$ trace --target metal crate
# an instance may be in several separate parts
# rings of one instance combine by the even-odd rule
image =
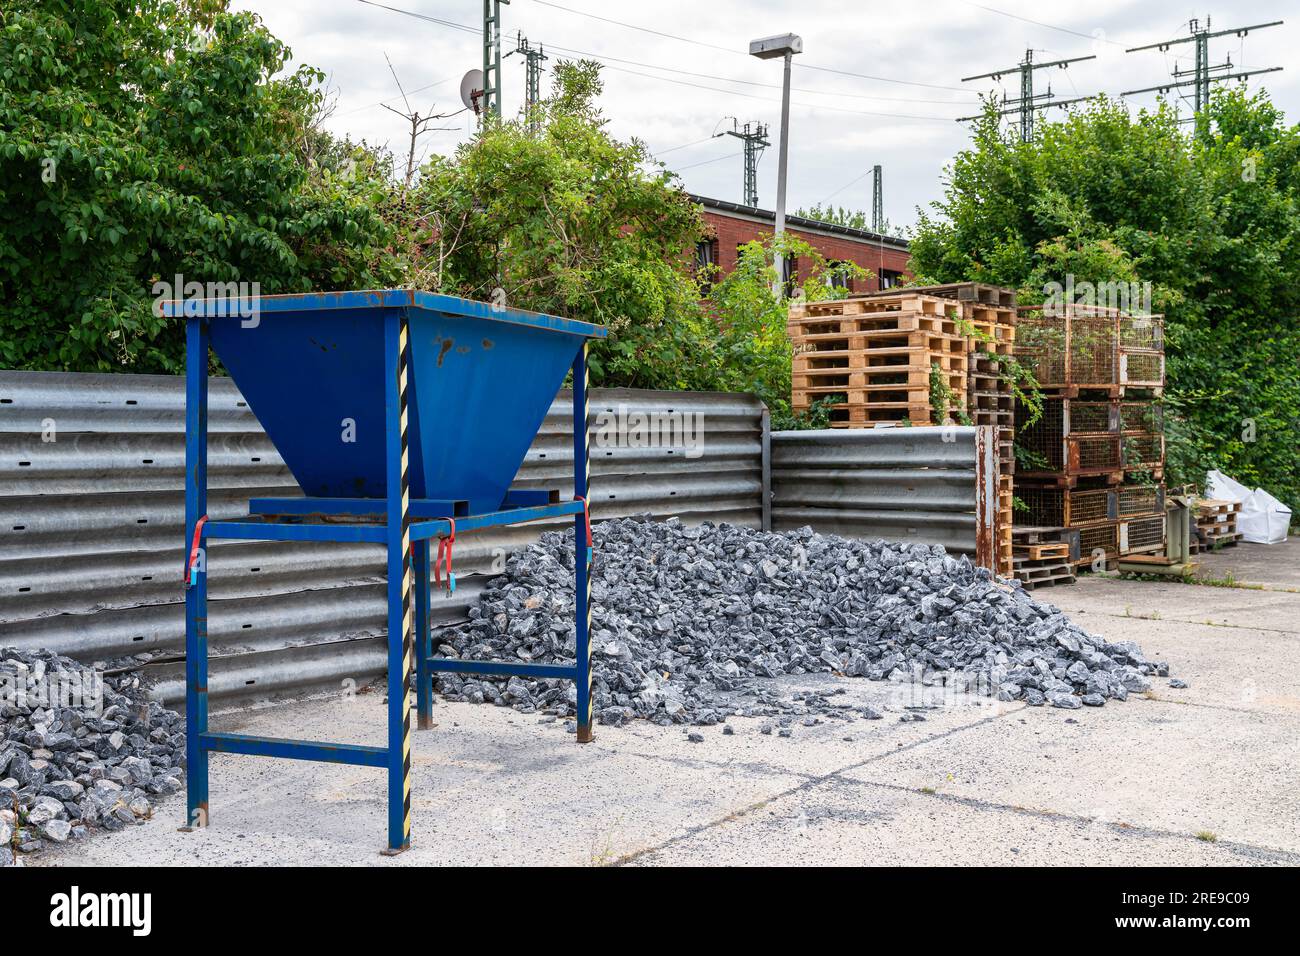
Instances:
[[[1164,350],[1163,319],[1153,315],[1126,315],[1119,318],[1119,344],[1121,349],[1128,349],[1160,352]]]
[[[1164,432],[1164,405],[1156,401],[1126,401],[1119,404],[1120,427],[1123,432],[1144,432],[1158,434]]]
[[[1164,551],[1166,535],[1166,516],[1162,514],[1120,522],[1118,530],[1118,548],[1121,555]]]
[[[1119,548],[1118,524],[1113,522],[1080,528],[1080,560],[1085,563],[1094,560],[1098,552],[1103,552],[1108,559],[1117,556]]]
[[[1117,490],[1117,516],[1121,518],[1162,513],[1164,509],[1165,490],[1163,485],[1134,485],[1123,487]]]
[[[1099,434],[1114,433],[1120,431],[1120,411],[1117,403],[1098,401],[1082,401],[1066,399],[1066,422],[1067,434]]]
[[[1016,486],[1016,494],[1027,507],[1017,518],[1017,522],[1027,526],[1050,527],[1073,527],[1116,519],[1118,515],[1116,491],[1109,489],[1075,489],[1051,486],[1021,485]]]
[[[1164,386],[1164,354],[1157,352],[1133,352],[1125,351],[1120,354],[1119,383],[1126,386],[1159,388]]]
[[[1122,459],[1124,468],[1162,467],[1164,462],[1164,439],[1162,434],[1140,434],[1124,435],[1122,439]]]

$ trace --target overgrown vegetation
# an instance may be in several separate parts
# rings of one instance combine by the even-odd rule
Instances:
[[[385,285],[397,277],[396,261],[387,247],[390,231],[377,212],[387,186],[380,177],[332,177],[310,161],[309,148],[320,139],[312,125],[323,103],[322,73],[305,67],[281,76],[290,52],[250,14],[217,12],[221,4],[129,0],[7,0],[0,15],[0,366],[14,368],[165,372],[181,368],[181,330],[153,312],[154,285],[181,276],[205,282],[259,282],[262,294]]]
[[[1058,123],[1039,124],[1034,141],[1025,144],[1002,133],[991,111],[975,126],[973,144],[951,163],[945,197],[920,219],[912,244],[913,265],[923,281],[975,280],[1017,287],[1024,302],[1041,302],[1048,282],[1107,283],[1151,282],[1153,309],[1165,313],[1168,385],[1166,393],[1167,471],[1171,482],[1201,481],[1207,468],[1217,467],[1246,483],[1263,485],[1294,507],[1300,500],[1300,247],[1300,132],[1264,96],[1224,89],[1216,93],[1202,135],[1191,134],[1165,106],[1131,115],[1124,105],[1102,100]]]
[[[600,114],[600,69],[589,62],[554,63],[554,88],[534,116],[493,121],[451,156],[430,160],[409,185],[395,178],[390,154],[329,135],[321,125],[330,108],[319,70],[285,71],[290,52],[249,13],[229,13],[223,0],[10,0],[0,11],[0,368],[172,372],[182,365],[181,333],[152,310],[160,281],[256,282],[261,293],[406,285],[588,319],[612,330],[592,358],[597,385],[748,391],[768,402],[777,427],[826,426],[830,399],[795,417],[789,407],[791,346],[785,332],[789,296],[838,297],[830,264],[797,239],[749,244],[727,276],[697,274],[689,254],[706,232],[700,211],[640,143],[614,140]],[[1018,287],[1025,302],[1040,301],[1048,282],[1152,282],[1154,308],[1167,313],[1168,379],[1166,429],[1170,481],[1198,481],[1211,465],[1300,505],[1300,135],[1263,96],[1218,92],[1203,132],[1191,135],[1165,107],[1131,116],[1123,105],[1102,101],[1039,129],[1028,145],[1001,134],[992,111],[975,127],[973,142],[952,164],[945,196],[920,222],[912,243],[915,271],[926,281],[976,280]],[[774,262],[792,254],[800,264],[793,288],[773,290]],[[859,211],[814,207],[800,213],[851,225],[867,224]],[[1036,398],[1018,363],[999,360],[1022,402]],[[934,399],[946,411],[955,401],[939,390]]]
[[[431,159],[410,184],[395,176],[392,154],[331,136],[321,126],[331,107],[318,70],[283,71],[291,53],[250,14],[227,13],[223,0],[111,2],[16,0],[0,16],[0,295],[0,368],[175,372],[183,363],[181,329],[154,314],[159,282],[256,283],[261,294],[406,285],[605,324],[612,334],[592,352],[593,381],[602,386],[751,391],[768,403],[781,427],[826,424],[826,401],[799,418],[790,414],[790,345],[785,334],[788,294],[830,297],[833,271],[861,279],[867,274],[849,264],[834,266],[793,237],[742,248],[738,269],[724,277],[698,274],[688,256],[707,232],[700,210],[639,142],[610,137],[599,108],[600,68],[592,62],[556,62],[552,92],[531,116],[492,121],[451,156]],[[802,273],[792,288],[773,291],[774,261],[798,256]]]

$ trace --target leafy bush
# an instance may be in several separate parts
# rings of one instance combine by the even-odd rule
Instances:
[[[325,176],[308,161],[306,146],[319,137],[311,125],[322,102],[321,73],[306,67],[275,79],[290,54],[250,13],[227,14],[222,3],[138,0],[7,0],[0,19],[0,367],[108,371],[177,371],[182,363],[182,330],[153,311],[154,282],[257,282],[262,294],[381,285],[395,276],[395,264],[385,246],[390,232],[374,210],[387,186],[380,176]]]
[[[1075,112],[1062,122],[1039,124],[1034,141],[1025,144],[1002,135],[991,111],[975,126],[972,145],[953,159],[944,198],[922,215],[912,243],[913,269],[926,281],[978,280],[1019,287],[1024,302],[1042,302],[1045,283],[1073,274],[1077,282],[1151,282],[1154,310],[1166,313],[1167,381],[1167,468],[1171,482],[1201,481],[1207,468],[1218,467],[1247,483],[1264,485],[1294,508],[1300,501],[1300,255],[1300,128],[1287,124],[1266,96],[1226,90],[1215,93],[1203,131],[1189,135],[1166,105],[1133,115],[1123,105],[1103,100]]]

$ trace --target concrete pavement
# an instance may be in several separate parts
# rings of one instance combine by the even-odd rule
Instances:
[[[1059,605],[1089,630],[1136,641],[1191,685],[1177,691],[1158,678],[1151,694],[1081,712],[998,704],[962,697],[914,696],[914,689],[828,676],[782,680],[787,689],[832,685],[887,709],[885,720],[796,725],[792,739],[759,734],[760,720],[733,719],[734,736],[703,727],[704,743],[688,743],[684,730],[636,723],[621,729],[599,727],[595,743],[580,747],[560,725],[484,705],[438,704],[435,730],[415,734],[412,850],[393,859],[378,855],[385,833],[382,771],[215,754],[211,782],[212,827],[182,835],[183,799],[171,798],[149,823],[118,834],[101,835],[43,856],[44,864],[354,864],[388,866],[455,864],[989,864],[1135,865],[1300,864],[1300,593],[1083,577],[1075,587],[1043,589],[1035,596]],[[280,736],[376,743],[384,739],[381,694],[363,694],[351,699],[321,699],[218,718],[220,728]]]

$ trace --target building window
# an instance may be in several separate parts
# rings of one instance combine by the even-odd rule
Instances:
[[[717,239],[708,239],[697,242],[695,253],[695,266],[696,276],[700,286],[700,294],[705,297],[711,292],[711,280],[717,273]]]
[[[904,277],[901,271],[886,269],[881,269],[879,275],[879,282],[881,290],[888,289],[897,287],[901,285]]]
[[[840,261],[829,261],[827,267],[828,285],[833,289],[843,289],[852,292],[852,282],[847,273],[847,263]]]

